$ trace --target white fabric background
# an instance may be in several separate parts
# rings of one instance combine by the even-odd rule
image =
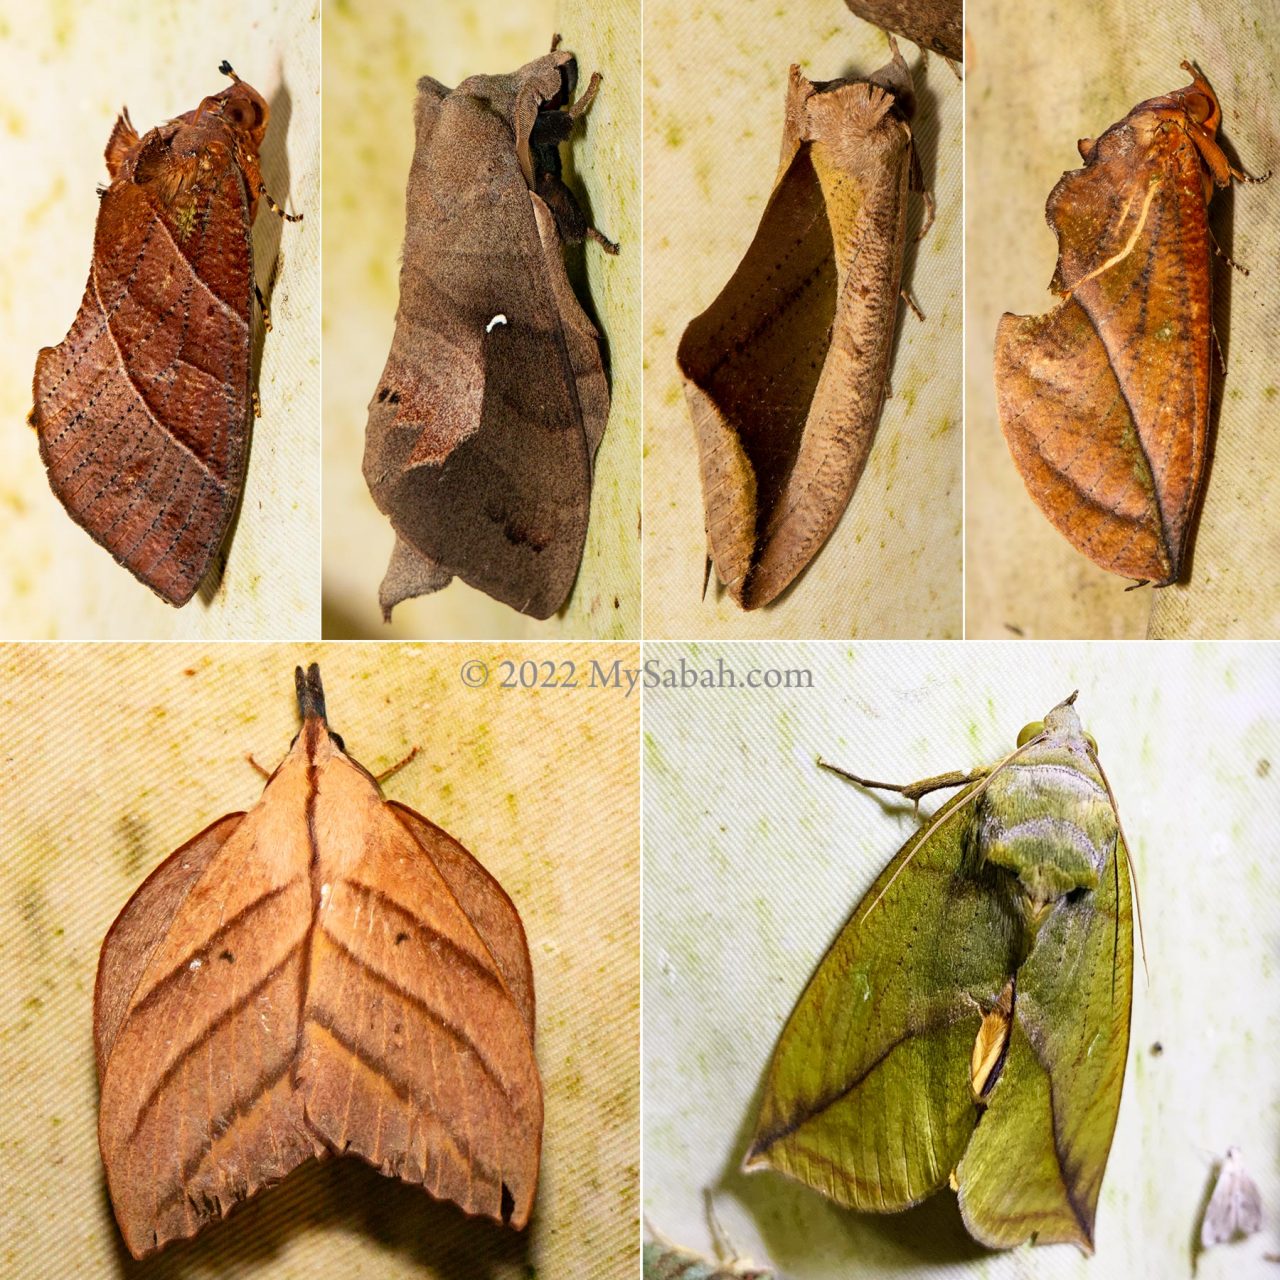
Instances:
[[[922,321],[900,306],[887,400],[863,476],[836,530],[795,584],[771,606],[746,614],[724,592],[701,598],[706,542],[695,438],[674,356],[686,323],[712,302],[746,252],[773,185],[780,149],[788,68],[795,61],[812,80],[871,73],[890,59],[885,35],[832,0],[778,4],[721,0],[691,6],[680,0],[647,0],[645,8],[645,444],[644,448],[645,636],[658,638],[711,637],[838,638],[844,636],[958,637],[961,626],[961,271],[962,85],[942,59],[931,56],[923,73],[917,47],[902,43],[919,102],[913,125],[925,179],[936,199],[937,221],[919,245],[910,242],[921,226],[923,202],[911,195],[903,282],[927,317]]]
[[[319,560],[320,26],[318,9],[306,0],[229,0],[213,5],[186,0],[136,6],[124,0],[33,5],[0,0],[0,161],[7,176],[0,192],[0,417],[0,636],[7,639],[292,638],[318,633]],[[278,249],[279,262],[260,374],[262,417],[254,421],[241,513],[227,543],[225,574],[210,598],[206,585],[179,611],[157,598],[71,520],[50,490],[34,431],[25,425],[37,352],[62,340],[73,321],[88,278],[98,206],[95,188],[108,180],[102,152],[118,112],[126,103],[139,132],[187,111],[230,83],[216,69],[224,58],[267,99],[272,113],[262,153],[263,178],[273,196],[304,221],[285,225],[261,205],[253,233],[255,270],[265,294]]]
[[[716,1188],[720,1212],[739,1250],[797,1280],[885,1275],[1095,1277],[1184,1276],[1213,1157],[1237,1143],[1262,1191],[1266,1230],[1251,1241],[1204,1256],[1201,1278],[1272,1274],[1261,1253],[1280,1249],[1280,1013],[1275,986],[1280,949],[1280,878],[1273,835],[1280,820],[1280,658],[1271,646],[972,645],[645,645],[646,660],[707,666],[808,668],[814,677],[808,692],[650,691],[645,702],[644,1207],[655,1227],[693,1247],[707,1247],[700,1188]],[[1150,982],[1136,965],[1130,1062],[1097,1219],[1097,1256],[1087,1261],[1070,1245],[990,1254],[969,1240],[949,1191],[902,1215],[853,1214],[777,1174],[737,1172],[777,1036],[815,966],[872,881],[914,829],[910,807],[878,800],[814,765],[818,754],[863,775],[903,782],[993,761],[1012,748],[1018,731],[1078,687],[1081,720],[1097,739],[1131,845],[1143,915]]]

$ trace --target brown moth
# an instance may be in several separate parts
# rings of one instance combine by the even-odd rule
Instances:
[[[511,74],[471,77],[452,90],[427,76],[419,81],[415,112],[416,146],[409,177],[399,305],[391,351],[369,407],[363,473],[375,502],[396,529],[396,543],[379,595],[385,620],[402,600],[442,589],[455,576],[512,607],[541,620],[558,611],[570,595],[583,551],[590,508],[593,461],[607,422],[610,400],[597,333],[575,296],[566,274],[563,246],[591,238],[612,254],[618,250],[593,228],[561,178],[560,146],[596,95],[599,74],[575,103],[577,66],[574,55],[554,50]]]
[[[1099,137],[1078,142],[1085,167],[1065,173],[1049,196],[1045,214],[1059,241],[1059,256],[1050,289],[1062,299],[1054,310],[1038,318],[1004,314],[996,336],[995,379],[1001,424],[1012,456],[1030,495],[1059,532],[1097,565],[1114,573],[1163,587],[1181,579],[1206,470],[1211,393],[1212,327],[1212,242],[1206,209],[1215,189],[1252,178],[1232,166],[1215,137],[1222,115],[1211,85],[1190,62],[1181,64],[1194,78],[1188,87],[1141,103]]]
[[[1218,1169],[1216,1183],[1210,1200],[1205,1210],[1200,1233],[1201,1246],[1206,1249],[1215,1245],[1228,1242],[1240,1236],[1249,1236],[1261,1230],[1261,1200],[1257,1185],[1244,1167],[1239,1148],[1233,1146],[1228,1148]]]
[[[103,942],[95,991],[94,1028],[100,1091],[99,1139],[112,1203],[125,1243],[136,1258],[193,1234],[312,1156],[350,1153],[465,1210],[522,1228],[529,1219],[538,1176],[544,1104],[534,1050],[534,997],[529,953],[518,912],[499,884],[448,834],[402,804],[384,801],[377,780],[347,754],[341,738],[328,727],[319,670],[295,673],[302,728],[253,809],[223,817],[173,853],[134,893]]]
[[[845,0],[847,7],[860,18],[886,31],[895,33],[956,62],[963,62],[963,0]]]
[[[797,66],[791,66],[780,167],[766,209],[745,257],[712,305],[688,324],[676,356],[697,437],[710,561],[733,599],[745,610],[765,606],[787,587],[814,557],[843,514],[864,468],[884,400],[901,279],[909,183],[920,186],[910,124],[914,101],[911,74],[891,37],[893,61],[864,80],[807,81]]]
[[[250,317],[255,288],[250,233],[260,197],[289,221],[264,189],[258,160],[270,113],[265,99],[223,62],[219,69],[234,82],[190,111],[139,136],[125,110],[116,121],[105,151],[111,182],[101,193],[90,278],[77,317],[62,344],[41,349],[36,365],[31,416],[52,489],[74,520],[142,582],[173,606],[190,600],[225,539],[241,496],[252,410]]]

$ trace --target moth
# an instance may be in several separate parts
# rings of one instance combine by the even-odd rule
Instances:
[[[779,170],[759,227],[740,265],[711,306],[688,324],[676,354],[697,439],[710,561],[734,601],[748,611],[769,604],[800,574],[835,528],[862,474],[883,405],[900,289],[909,185],[922,186],[911,133],[914,93],[910,71],[891,37],[892,61],[863,80],[808,81],[797,66],[791,66]]]
[[[139,136],[126,110],[117,118],[105,151],[110,183],[101,193],[90,275],[76,320],[60,345],[41,349],[35,369],[31,415],[51,487],[71,517],[138,579],[175,607],[190,601],[226,538],[242,492],[252,411],[251,306],[256,287],[250,235],[260,198],[277,214],[293,222],[267,194],[258,160],[269,119],[268,103],[224,62],[219,68],[233,83],[192,110]]]
[[[127,1247],[138,1259],[197,1232],[313,1156],[351,1154],[466,1210],[522,1229],[529,1219],[538,1176],[544,1103],[534,1049],[534,990],[529,952],[518,911],[496,880],[454,838],[411,809],[383,798],[377,780],[351,757],[328,723],[318,666],[295,672],[302,727],[253,809],[221,818],[178,849],[149,876],[120,913],[102,945],[94,999],[94,1036],[100,1088],[99,1139],[112,1205]]]
[[[1061,298],[1052,312],[1038,317],[1003,315],[995,339],[995,380],[1000,419],[1008,447],[1030,495],[1059,532],[1100,568],[1162,587],[1182,578],[1206,471],[1211,392],[1212,328],[1212,241],[1207,210],[1215,189],[1257,180],[1234,167],[1216,139],[1222,113],[1213,89],[1197,68],[1184,61],[1191,85],[1141,103],[1099,137],[1077,143],[1085,167],[1065,173],[1049,195],[1045,217],[1059,240],[1059,258],[1049,289]]]
[[[1215,1187],[1204,1213],[1200,1235],[1201,1247],[1207,1248],[1258,1232],[1261,1228],[1261,1201],[1258,1187],[1244,1167],[1239,1148],[1233,1146],[1228,1148],[1218,1170]]]
[[[1133,947],[1128,857],[1109,783],[1074,708],[1074,694],[1019,734],[1017,749],[994,764],[899,786],[833,770],[865,787],[895,791],[916,803],[937,788],[962,788],[925,821],[876,880],[830,947],[791,1014],[774,1053],[744,1168],[779,1170],[852,1209],[899,1212],[950,1184],[969,1232],[988,1248],[1068,1242],[1091,1254],[1097,1203],[1120,1103],[1129,1040]]]
[[[900,35],[955,62],[963,62],[963,0],[845,0],[847,7],[860,18],[887,31]]]
[[[592,239],[612,254],[618,249],[593,227],[562,179],[559,147],[594,100],[601,76],[574,102],[578,68],[572,52],[554,50],[511,74],[471,77],[452,90],[427,76],[419,81],[415,113],[416,147],[408,181],[406,229],[394,336],[388,359],[369,406],[363,469],[373,500],[395,527],[396,543],[378,596],[386,621],[398,602],[444,588],[455,577],[522,612],[543,620],[562,608],[573,587],[585,544],[595,455],[608,419],[609,394],[597,333],[575,296],[565,271],[564,246]]]
[[[711,1191],[707,1188],[704,1192],[706,1214],[712,1237],[716,1260],[701,1256],[670,1241],[645,1220],[651,1239],[643,1245],[642,1280],[778,1280],[772,1270],[760,1267],[739,1255],[728,1239],[716,1215]]]

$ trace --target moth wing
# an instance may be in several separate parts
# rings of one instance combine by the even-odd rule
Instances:
[[[310,951],[304,1042],[298,1073],[308,1124],[334,1151],[358,1154],[384,1172],[418,1184],[468,1211],[523,1226],[529,1216],[536,1187],[542,1128],[542,1095],[529,1024],[499,965],[431,855],[441,856],[438,840],[427,851],[400,811],[384,803],[363,772],[342,761],[322,774],[315,813],[322,899]],[[493,894],[472,884],[463,895],[493,907]],[[456,855],[451,872],[460,880]]]
[[[903,847],[872,886],[819,965],[781,1034],[765,1084],[761,1109],[745,1163],[748,1168],[767,1165],[807,1183],[839,1203],[860,1210],[895,1211],[916,1203],[946,1184],[972,1135],[977,1115],[970,1084],[971,1056],[984,1011],[994,1007],[1016,963],[995,895],[961,870],[969,787],[946,803]]]
[[[375,500],[402,538],[437,565],[513,607],[542,619],[557,611],[572,589],[585,541],[593,457],[608,415],[608,396],[595,332],[568,284],[559,237],[549,213],[524,182],[504,120],[460,91],[441,103],[425,135],[421,123],[409,184],[407,226],[395,333],[388,362],[370,406],[363,471]],[[476,180],[477,156],[485,157],[483,183]]]
[[[1096,890],[1086,898],[1062,901],[1044,924],[1028,959],[1019,971],[1013,1029],[1004,1067],[957,1171],[961,1213],[973,1237],[990,1247],[1009,1248],[1034,1235],[1037,1243],[1073,1243],[1092,1253],[1097,1202],[1118,1114],[1129,1043],[1133,956],[1131,889],[1125,849],[1120,838]]]
[[[1206,1248],[1232,1240],[1238,1234],[1250,1236],[1261,1228],[1261,1211],[1260,1194],[1253,1180],[1229,1153],[1221,1168],[1209,1203],[1206,1208],[1201,1230],[1201,1245]]]
[[[498,881],[456,840],[441,828],[406,806],[392,801],[390,806],[414,837],[423,853],[430,858],[489,950],[526,1022],[531,1041],[535,1031],[535,1004],[532,967],[524,928],[516,907]]]
[[[801,572],[836,526],[862,474],[881,409],[899,292],[909,164],[909,131],[886,115],[890,97],[872,84],[856,83],[817,93],[793,67],[783,166],[752,243],[721,294],[685,329],[677,355],[697,436],[709,539],[719,578],[745,609],[768,604]],[[844,144],[850,132],[860,140],[858,149]]]
[[[1046,214],[1059,239],[1059,260],[1052,287],[1072,299],[1044,317],[1003,317],[996,341],[996,382],[1006,439],[1033,496],[1064,535],[1106,569],[1164,584],[1177,578],[1205,462],[1210,392],[1211,279],[1208,222],[1196,146],[1180,129],[1157,131],[1149,144],[1139,144],[1132,126],[1124,122],[1102,137],[1085,168],[1065,173],[1049,197]]]
[[[146,181],[122,178],[105,191],[100,204],[90,278],[77,317],[62,344],[40,351],[34,381],[34,423],[52,488],[73,519],[145,584],[176,606],[190,600],[225,537],[241,488],[246,454],[250,395],[250,301],[252,282],[249,203],[243,178],[229,151],[211,146],[212,167],[193,182],[185,170],[192,156],[138,163]]]
[[[297,1043],[306,937],[311,916],[305,815],[295,773],[279,774],[253,811],[223,819],[169,857],[127,904],[104,943],[95,1000],[95,1036],[100,1059],[99,1140],[111,1198],[125,1242],[137,1258],[176,1238],[187,1238],[321,1149],[306,1127],[290,1075]]]

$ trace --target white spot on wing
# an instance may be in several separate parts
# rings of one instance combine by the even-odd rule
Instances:
[[[202,966],[202,962],[200,958],[194,958],[188,966],[190,971],[196,971]]]
[[[506,326],[508,323],[507,317],[503,313],[498,313],[492,317],[486,326],[486,333],[492,332],[494,328],[500,325]]]

